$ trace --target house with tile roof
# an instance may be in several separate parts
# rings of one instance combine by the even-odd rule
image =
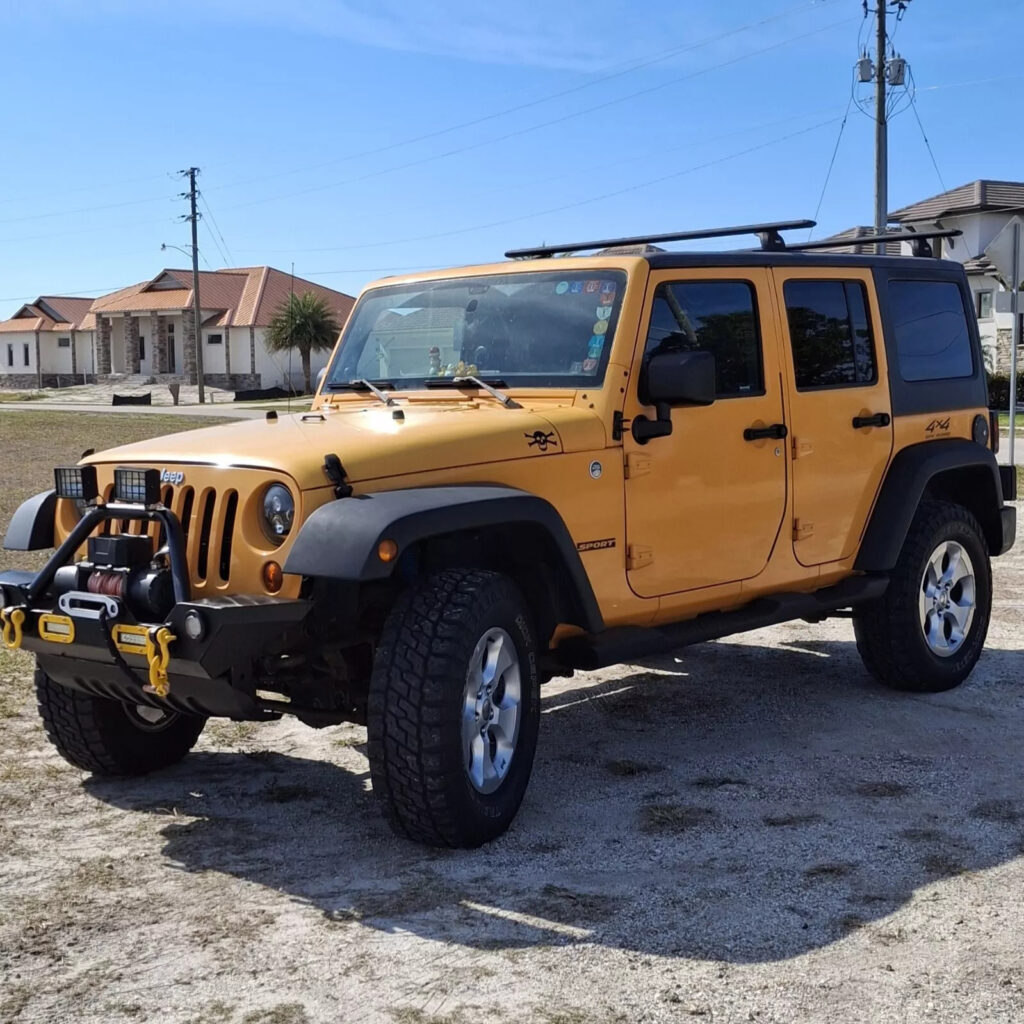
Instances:
[[[941,256],[963,262],[970,283],[983,346],[990,369],[1009,370],[1012,327],[1010,293],[985,255],[985,250],[1010,220],[1018,214],[1024,214],[1024,182],[980,179],[890,212],[889,221],[902,227],[923,230],[931,228],[959,229],[964,233],[960,237],[942,240]]]
[[[343,325],[355,301],[352,296],[266,266],[199,272],[204,381],[210,385],[231,390],[301,386],[302,374],[298,353],[271,353],[265,346],[266,331],[275,312],[293,289],[297,295],[310,290],[323,298]],[[95,320],[96,372],[102,376],[121,374],[163,377],[172,374],[196,381],[192,270],[165,269],[149,280],[96,299],[90,308]],[[313,374],[325,365],[330,353],[313,353]]]
[[[30,388],[85,382],[96,372],[92,358],[95,318],[91,312],[92,298],[57,296],[41,296],[33,302],[22,305],[9,320],[0,321],[0,386]]]

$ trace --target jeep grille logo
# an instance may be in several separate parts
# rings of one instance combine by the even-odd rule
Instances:
[[[175,486],[181,485],[185,479],[185,474],[181,471],[174,471],[166,469],[162,469],[160,473],[160,482],[171,484]]]

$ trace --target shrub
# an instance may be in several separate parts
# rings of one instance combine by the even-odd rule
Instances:
[[[988,375],[989,407],[994,409],[1005,410],[1009,408],[1010,382],[1009,373],[1001,372]],[[1017,399],[1018,405],[1024,412],[1024,369],[1020,369],[1017,376]]]

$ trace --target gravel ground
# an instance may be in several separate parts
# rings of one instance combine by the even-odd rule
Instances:
[[[421,850],[390,835],[370,798],[363,730],[349,725],[315,732],[297,724],[210,724],[193,756],[163,775],[123,782],[96,781],[68,767],[48,748],[31,705],[28,658],[4,652],[0,661],[0,1021],[280,1024],[327,1021],[411,1024],[600,1024],[673,1021],[1019,1021],[1024,1019],[1024,912],[1019,895],[1024,884],[1024,546],[996,563],[996,605],[987,651],[969,683],[949,694],[915,697],[882,691],[866,677],[847,620],[777,627],[645,663],[558,681],[546,688],[539,758],[523,809],[510,835],[478,852]]]

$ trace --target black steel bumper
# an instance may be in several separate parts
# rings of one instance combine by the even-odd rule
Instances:
[[[57,683],[102,696],[157,706],[169,706],[181,712],[234,717],[264,717],[269,708],[255,696],[255,662],[280,643],[283,632],[301,623],[312,607],[309,601],[261,596],[235,595],[191,601],[180,524],[167,510],[118,505],[116,509],[92,508],[38,574],[10,570],[0,573],[3,645],[35,652],[41,668]],[[57,597],[50,591],[57,569],[71,561],[81,544],[104,518],[158,519],[165,525],[176,603],[162,623],[140,623],[121,598],[76,592]],[[162,686],[153,686],[154,645],[147,650],[146,637],[155,638],[158,630],[165,630]]]

